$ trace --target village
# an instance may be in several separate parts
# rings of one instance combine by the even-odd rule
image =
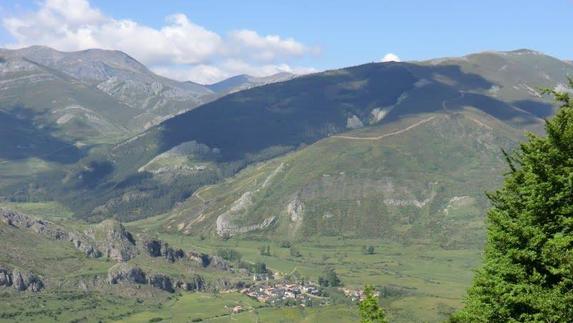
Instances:
[[[281,305],[299,305],[303,307],[322,305],[328,304],[330,300],[319,285],[312,282],[293,282],[265,280],[263,282],[241,290],[241,293],[263,303],[276,306]],[[361,301],[364,297],[364,293],[362,289],[353,289],[340,287],[340,291],[353,302]],[[377,291],[375,296],[380,296]]]
[[[242,293],[260,302],[272,305],[296,305],[307,306],[324,304],[328,301],[322,294],[321,288],[316,284],[308,282],[295,283],[287,282],[272,282],[268,281],[264,283],[255,285],[240,291]]]

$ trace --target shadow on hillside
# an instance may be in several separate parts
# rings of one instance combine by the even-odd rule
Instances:
[[[41,128],[35,125],[33,120],[38,116],[26,109],[15,109],[9,112],[0,111],[0,159],[9,160],[20,160],[32,157],[52,162],[67,164],[73,163],[79,160],[82,156],[82,152],[76,147],[70,143],[58,138],[53,135],[54,129],[45,127]]]
[[[521,100],[519,101],[512,102],[512,106],[513,105],[540,118],[547,118],[555,114],[555,107],[551,104],[545,102],[529,100]]]
[[[349,68],[304,76],[285,82],[272,84],[236,93],[207,104],[164,122],[160,132],[161,152],[181,143],[193,140],[221,150],[222,161],[241,160],[248,154],[252,155],[277,147],[297,147],[302,144],[309,144],[333,134],[347,130],[348,119],[357,116],[365,125],[373,118],[372,110],[392,106],[400,102],[385,118],[383,122],[391,122],[414,114],[437,112],[442,110],[453,111],[472,106],[515,126],[525,126],[539,122],[538,116],[549,115],[549,107],[534,101],[519,101],[513,105],[488,96],[487,92],[494,84],[479,75],[464,72],[458,65],[420,65],[408,63],[374,63]]]
[[[420,78],[428,81],[425,85],[409,92],[407,97],[384,119],[384,123],[388,123],[420,113],[428,113],[442,111],[459,111],[469,106],[480,110],[500,120],[517,127],[526,127],[538,124],[540,117],[551,115],[553,107],[545,103],[529,100],[510,102],[505,102],[488,95],[488,90],[495,84],[478,75],[464,72],[456,65],[434,66],[426,66],[414,65],[409,68]]]

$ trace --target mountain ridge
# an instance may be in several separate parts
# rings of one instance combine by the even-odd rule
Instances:
[[[148,197],[154,194],[142,188],[172,185],[167,193],[175,201],[190,195],[200,186],[213,183],[234,174],[251,163],[269,159],[314,143],[324,138],[359,128],[382,127],[419,115],[443,112],[456,113],[470,107],[486,114],[513,128],[538,132],[542,129],[543,119],[553,114],[556,108],[537,92],[537,88],[558,86],[566,81],[563,75],[570,67],[562,61],[536,53],[521,52],[497,54],[488,53],[471,55],[461,60],[418,63],[372,63],[298,77],[288,81],[270,84],[230,94],[165,121],[141,134],[114,146],[106,153],[87,160],[92,166],[109,165],[101,169],[95,168],[87,173],[85,169],[69,173],[65,178],[80,191],[87,188],[121,187],[122,195]],[[82,201],[81,214],[96,219],[123,212],[124,202],[113,196],[114,191],[106,188],[100,200]],[[148,199],[138,210],[149,215],[167,210]],[[105,174],[89,185],[85,179],[105,169]],[[185,169],[184,174],[175,175],[177,170]],[[191,149],[188,155],[177,152]],[[542,68],[547,71],[547,75],[541,73]],[[125,201],[136,202],[126,197]],[[96,209],[103,212],[95,214]]]
[[[218,93],[223,93],[228,94],[255,87],[269,84],[279,82],[286,81],[297,77],[296,75],[288,72],[280,72],[275,74],[261,77],[257,77],[245,74],[237,75],[215,83],[207,85],[206,86],[210,89]]]

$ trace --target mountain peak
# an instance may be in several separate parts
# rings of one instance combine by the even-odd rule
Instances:
[[[539,51],[523,48],[524,49],[519,49],[506,52],[507,53],[519,55],[545,55],[545,54]]]
[[[280,72],[268,76],[258,77],[246,74],[242,74],[231,77],[221,81],[206,86],[215,92],[220,93],[230,93],[239,91],[258,86],[279,82],[288,80],[293,78],[297,75],[287,72]]]

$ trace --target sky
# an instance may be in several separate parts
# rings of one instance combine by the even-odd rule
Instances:
[[[301,74],[378,61],[399,60],[406,61],[455,56],[489,50],[534,49],[562,59],[573,59],[573,0],[332,0],[299,0],[279,1],[257,0],[0,0],[0,47],[17,48],[33,45],[43,45],[66,51],[97,48],[122,50],[148,66],[156,73],[180,80],[189,80],[201,83],[212,83],[237,74],[264,76],[283,71]]]

